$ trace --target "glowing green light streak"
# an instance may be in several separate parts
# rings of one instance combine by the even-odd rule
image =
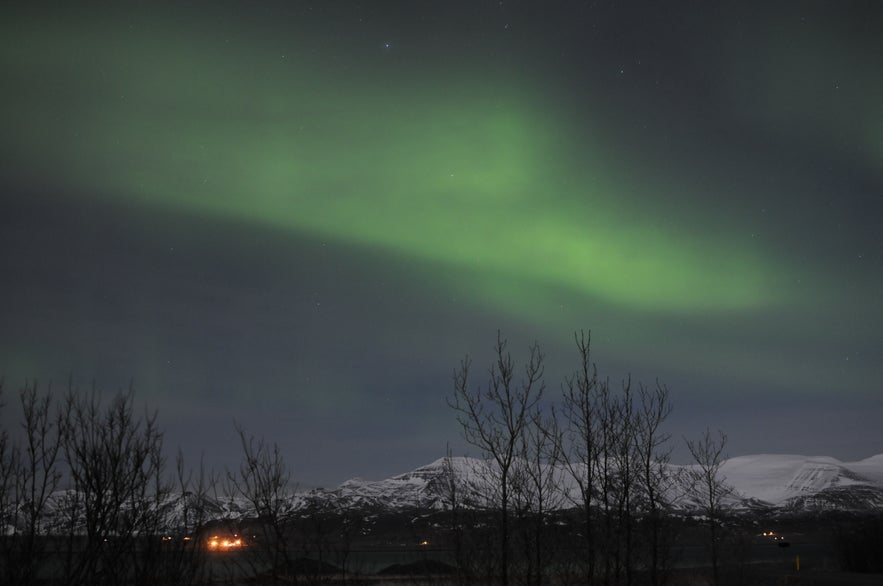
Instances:
[[[50,168],[59,180],[78,189],[149,205],[252,222],[383,249],[487,275],[474,288],[489,303],[519,306],[517,282],[557,287],[626,307],[663,311],[728,310],[758,307],[777,301],[773,276],[778,270],[755,251],[720,240],[697,240],[672,216],[637,221],[619,206],[631,188],[620,178],[608,176],[595,154],[604,146],[568,137],[566,120],[557,120],[544,109],[542,97],[501,80],[479,82],[474,74],[446,78],[443,83],[390,78],[385,86],[358,74],[344,81],[316,73],[318,66],[291,58],[265,65],[259,52],[224,55],[224,62],[196,53],[190,43],[156,41],[142,36],[98,42],[84,32],[61,31],[8,34],[4,55],[26,60],[19,82],[27,87],[5,99],[4,110],[17,112],[9,142],[26,168]],[[556,162],[564,153],[583,162],[578,170]],[[30,52],[13,51],[16,42],[28,44]],[[78,49],[71,54],[60,53],[71,45]]]

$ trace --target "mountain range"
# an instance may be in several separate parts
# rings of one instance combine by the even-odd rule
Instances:
[[[722,463],[718,477],[731,489],[723,504],[734,511],[765,509],[791,512],[836,511],[864,512],[883,511],[883,453],[855,462],[843,462],[831,457],[763,454],[730,458]],[[485,461],[462,457],[441,459],[406,473],[382,480],[351,479],[332,489],[317,489],[295,496],[296,501],[329,502],[341,507],[392,510],[418,509],[441,510],[449,498],[451,478],[457,479],[455,485],[464,502],[479,502],[481,498],[480,479],[487,476],[491,466]],[[697,510],[699,501],[686,479],[694,465],[667,464],[667,473],[675,480],[666,493],[672,509],[688,512]],[[562,508],[572,505],[575,488],[562,467],[551,472],[562,480],[558,493],[550,498]]]
[[[731,513],[760,513],[813,514],[821,512],[883,513],[883,453],[855,462],[843,462],[831,457],[762,454],[736,457],[723,461],[718,476],[728,488],[721,504]],[[487,479],[495,478],[493,465],[487,461],[464,457],[440,458],[412,471],[382,480],[351,479],[332,489],[316,489],[291,493],[281,505],[281,512],[296,515],[316,510],[334,514],[344,511],[367,517],[389,513],[419,514],[445,510],[451,501],[452,490],[456,493],[459,504],[464,507],[483,507],[493,489]],[[185,509],[202,510],[207,520],[242,520],[256,516],[254,506],[240,496],[205,496],[198,504],[193,493],[169,495],[163,507],[168,527],[174,527],[179,523]],[[701,501],[689,479],[694,466],[667,464],[664,471],[670,480],[666,485],[665,500],[673,512],[687,515],[701,514]],[[562,466],[554,466],[543,470],[557,480],[545,503],[546,510],[572,508],[578,501],[577,487],[570,473]],[[65,512],[76,499],[71,491],[59,491],[49,498],[46,527],[65,531],[69,521]],[[13,529],[8,526],[1,529],[7,533]]]

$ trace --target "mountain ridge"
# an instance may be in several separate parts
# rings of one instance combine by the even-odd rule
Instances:
[[[765,508],[791,511],[812,510],[883,511],[883,453],[854,462],[844,462],[830,456],[809,456],[790,454],[758,454],[730,458],[722,462],[719,477],[733,490],[726,504],[732,510]],[[440,509],[444,507],[446,482],[450,482],[451,471],[458,484],[457,489],[463,498],[475,495],[478,479],[493,474],[489,463],[475,458],[452,457],[439,459],[410,471],[381,480],[350,479],[333,489],[314,489],[308,493],[314,498],[322,496],[336,500],[346,506],[365,506],[395,510],[409,508]],[[553,471],[562,481],[561,509],[574,502],[575,485],[562,466]],[[686,489],[681,482],[668,497],[674,509],[688,511],[696,508],[696,500],[682,493]],[[665,468],[672,477],[684,478],[695,465],[669,464]]]
[[[720,478],[730,488],[722,502],[725,513],[797,514],[836,513],[883,514],[883,453],[855,462],[843,462],[832,457],[770,454],[729,458],[720,466]],[[429,513],[450,509],[452,490],[456,495],[458,505],[465,508],[493,507],[493,490],[494,466],[488,461],[466,457],[443,458],[383,480],[350,479],[331,489],[319,488],[287,494],[279,504],[280,514],[297,516],[320,512],[329,514],[354,513],[366,518],[383,513]],[[205,521],[244,520],[257,517],[254,506],[241,496],[218,495],[211,497],[185,494],[167,494],[160,505],[169,527],[177,526],[185,510],[202,511]],[[686,480],[695,465],[667,464],[666,471],[673,480],[665,494],[669,509],[674,513],[688,515],[702,514],[701,500]],[[580,502],[578,487],[568,470],[559,465],[544,470],[555,475],[556,489],[548,495],[546,510],[574,508]],[[47,503],[46,527],[53,531],[66,532],[71,521],[65,512],[78,500],[71,490],[54,492]],[[15,528],[6,524],[0,530],[8,535]]]

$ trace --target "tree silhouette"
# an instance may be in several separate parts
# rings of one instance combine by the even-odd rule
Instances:
[[[726,483],[726,479],[720,473],[720,468],[726,458],[725,451],[727,436],[719,429],[715,438],[708,427],[699,440],[685,440],[695,464],[689,471],[690,486],[708,521],[710,533],[710,550],[713,584],[719,584],[719,527],[725,497],[731,494],[733,489]]]
[[[490,485],[496,489],[494,505],[498,513],[500,535],[499,539],[500,573],[501,584],[505,586],[509,583],[510,530],[511,502],[517,459],[525,428],[530,425],[532,412],[542,397],[544,389],[542,378],[544,355],[535,343],[530,349],[530,356],[525,366],[522,379],[518,382],[515,363],[506,349],[507,343],[498,332],[494,363],[489,370],[487,386],[471,388],[469,380],[470,359],[466,356],[454,376],[454,393],[448,404],[455,410],[465,440],[480,450],[485,458],[495,464],[488,468]]]

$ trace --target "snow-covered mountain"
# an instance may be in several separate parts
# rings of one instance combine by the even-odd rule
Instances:
[[[723,462],[719,477],[732,489],[724,504],[734,511],[777,511],[794,513],[828,511],[861,512],[883,512],[883,453],[854,463],[842,462],[834,458],[765,454],[735,457]],[[450,506],[453,490],[460,507],[481,507],[493,495],[495,470],[489,462],[465,457],[443,458],[409,472],[381,480],[350,479],[334,489],[315,489],[294,494],[282,507],[283,514],[298,514],[317,509],[333,514],[340,511],[387,512],[440,511]],[[255,516],[254,507],[241,497],[211,497],[192,502],[196,498],[189,493],[185,495],[168,495],[160,507],[167,527],[180,527],[186,509],[191,520],[198,510],[201,520],[244,519]],[[689,473],[693,467],[688,465],[669,465],[667,471],[671,480],[667,498],[674,509],[688,514],[698,508],[698,500],[690,485]],[[546,506],[550,508],[568,508],[578,502],[577,485],[565,467],[545,469],[556,476],[556,492],[547,497]],[[64,532],[68,520],[65,514],[73,495],[68,491],[60,491],[52,495],[47,505],[46,527]],[[0,530],[11,532],[11,525]]]
[[[461,493],[459,498],[465,501],[474,502],[480,493],[481,479],[489,477],[489,464],[480,460],[462,457],[453,457],[449,459],[442,458],[412,471],[383,480],[374,481],[357,478],[349,480],[332,490],[319,489],[310,491],[309,496],[315,499],[330,499],[344,507],[360,507],[396,510],[412,509],[443,510],[450,499],[452,478],[455,483],[453,488]]]
[[[883,511],[883,454],[855,462],[842,462],[832,457],[812,457],[797,455],[761,455],[734,457],[724,462],[720,470],[720,478],[733,490],[726,503],[735,510],[764,508],[795,512],[827,510],[858,511]],[[466,503],[481,502],[487,492],[482,490],[480,479],[493,469],[487,463],[476,459],[457,457],[447,463],[444,458],[410,472],[379,481],[352,479],[332,490],[312,491],[313,498],[330,498],[343,506],[376,508],[392,510],[417,509],[442,509],[449,498],[451,477],[455,478],[460,501]],[[697,506],[686,480],[682,480],[670,491],[671,505],[687,512]],[[562,468],[554,472],[562,479],[563,490],[558,499],[561,507],[571,506],[576,487]],[[671,477],[685,478],[692,467],[688,465],[669,465]]]
[[[810,457],[798,455],[760,455],[735,457],[728,460],[721,466],[721,475],[741,499],[755,502],[786,510],[883,510],[883,453],[857,462],[842,462],[832,457]]]

